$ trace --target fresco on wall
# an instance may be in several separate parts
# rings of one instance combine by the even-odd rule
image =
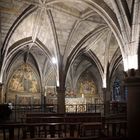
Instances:
[[[16,103],[17,104],[32,104],[33,99],[32,98],[34,97],[22,96],[17,96]]]
[[[39,96],[32,96],[32,93],[31,95],[27,95],[17,94],[15,97],[15,103],[18,104],[27,104],[25,105],[29,104],[27,105],[37,104],[41,104],[41,97]]]
[[[53,86],[49,86],[48,88],[47,86],[46,93],[47,97],[54,98],[58,97],[57,96],[57,92],[56,94],[55,87]]]
[[[12,77],[11,78],[9,82],[9,91],[15,92],[19,92],[17,93],[22,92],[31,93],[35,93],[39,92],[39,86],[36,74],[35,73],[31,67],[27,64],[24,64],[22,65],[14,72]]]
[[[92,73],[89,71],[87,71],[83,73],[80,77],[78,81],[78,95],[86,99],[86,103],[88,104],[93,103],[102,103],[103,99],[102,94],[101,96],[98,92],[97,94],[97,88],[95,83],[93,79]]]
[[[56,86],[46,86],[45,90],[46,102],[48,104],[57,104],[57,93],[55,87]]]
[[[8,91],[6,96],[6,100],[7,102],[9,101],[18,104],[40,104],[41,102],[40,94],[40,89],[36,73],[34,71],[31,66],[25,63],[18,68],[13,73],[8,83]]]
[[[84,72],[80,77],[78,81],[78,90],[79,94],[82,94],[80,95],[85,94],[83,95],[88,96],[92,95],[92,96],[96,94],[97,91],[95,90],[97,90],[96,87],[96,86],[92,78],[92,74],[89,72]]]
[[[75,98],[76,96],[76,94],[73,90],[67,89],[65,93],[65,97],[68,98]]]
[[[79,86],[80,95],[81,94],[85,94],[89,95],[87,94],[91,95],[92,93],[92,95],[95,94],[96,94],[96,87],[93,81],[91,80],[81,80]]]

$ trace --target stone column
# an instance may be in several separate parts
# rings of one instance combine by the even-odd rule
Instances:
[[[0,67],[1,69],[2,63],[2,58],[1,54],[2,44],[2,36],[0,31]],[[0,83],[0,103],[3,103],[3,90],[2,89],[3,85],[4,84]],[[0,15],[0,29],[1,31],[1,13]]]
[[[3,97],[4,99],[3,94],[3,85],[4,84],[0,83],[0,103],[3,103]]]
[[[56,88],[57,94],[57,99],[58,107],[57,112],[60,113],[65,113],[65,88],[56,87],[58,88]]]
[[[127,86],[128,90],[128,94],[127,111],[128,127],[128,135],[129,139],[139,139],[140,137],[140,76],[136,74],[136,72],[132,69],[131,71],[130,69],[127,75],[124,80],[126,86]]]
[[[104,102],[104,112],[105,116],[107,114],[109,114],[110,108],[110,97],[109,99],[110,95],[107,95],[110,93],[107,92],[107,88],[103,88]]]

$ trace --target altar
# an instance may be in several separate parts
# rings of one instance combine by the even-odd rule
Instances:
[[[66,112],[85,112],[86,110],[86,102],[85,98],[79,97],[75,98],[66,98],[65,100],[66,108]]]

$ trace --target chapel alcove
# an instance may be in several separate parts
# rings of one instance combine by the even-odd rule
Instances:
[[[18,67],[13,73],[10,78],[8,82],[8,89],[6,94],[6,98],[7,102],[11,102],[17,104],[40,104],[41,102],[41,98],[40,89],[39,80],[37,75],[34,71],[33,68],[28,64],[24,63]]]
[[[92,110],[96,110],[95,109],[92,105],[94,104],[98,105],[103,104],[103,94],[98,92],[98,87],[95,79],[91,71],[87,70],[80,75],[77,81],[76,88],[74,91],[71,91],[68,87],[66,88],[70,90],[67,90],[66,95],[65,102],[66,100],[66,112],[84,112]],[[102,111],[102,108],[98,107],[96,111]]]

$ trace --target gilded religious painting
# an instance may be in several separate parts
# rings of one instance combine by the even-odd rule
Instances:
[[[67,89],[65,93],[65,97],[68,98],[76,98],[76,95],[73,90]]]
[[[55,86],[47,86],[47,89],[45,90],[47,97],[54,98],[58,97],[57,96],[56,89],[55,91]]]
[[[57,104],[57,93],[55,87],[56,86],[46,86],[45,93],[46,99],[46,103],[49,104]]]
[[[26,104],[31,105],[33,101],[33,97],[31,96],[18,96],[17,94],[16,98],[16,102],[15,100],[16,104]]]
[[[15,103],[18,104],[27,104],[25,105],[29,104],[28,105],[36,104],[40,104],[41,103],[41,99],[40,96],[36,97],[37,96],[27,95],[16,95],[15,99]]]
[[[84,73],[80,76],[80,77],[78,81],[78,91],[81,96],[84,94],[86,96],[92,96],[96,94],[97,92],[96,86],[92,78],[92,74],[90,72],[86,72]]]
[[[96,87],[93,81],[91,80],[84,80],[80,82],[80,87],[79,85],[80,90],[80,94],[83,94],[81,93],[88,95],[89,94],[90,95],[94,95],[96,92]]]
[[[40,93],[40,88],[38,79],[37,75],[29,64],[23,63],[20,67],[15,70],[10,79],[8,84],[8,88],[7,101],[9,101],[9,100],[14,103],[19,104],[32,104],[32,103],[36,104],[40,104],[41,102],[40,94],[37,93]]]
[[[92,73],[89,71],[87,71],[83,73],[78,80],[77,84],[78,92],[78,97],[81,97],[85,99],[86,100],[86,104],[98,103],[102,103],[103,101],[103,96],[97,92],[97,88],[95,83],[93,79],[94,79]]]
[[[28,64],[24,64],[20,66],[13,74],[9,81],[9,91],[21,93],[20,92],[26,93],[24,92],[29,93],[38,93],[39,91],[39,84],[37,78],[37,76],[31,67],[32,66],[29,66]]]

